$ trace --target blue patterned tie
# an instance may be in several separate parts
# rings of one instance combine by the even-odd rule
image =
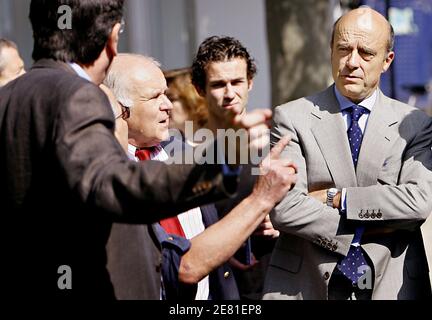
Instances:
[[[337,268],[354,284],[356,284],[361,276],[366,272],[366,268],[361,266],[367,266],[366,260],[360,246],[351,245],[348,254],[338,263]],[[361,116],[367,112],[368,110],[360,106],[355,105],[348,109],[351,115],[351,124],[348,130],[348,136],[353,162],[355,168],[356,168],[360,149],[363,137],[363,134],[358,122]],[[360,242],[361,237],[365,227],[356,228],[353,242]]]

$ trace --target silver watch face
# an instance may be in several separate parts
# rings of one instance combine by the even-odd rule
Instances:
[[[328,190],[328,194],[333,196],[337,194],[339,190],[336,188],[331,188],[329,189]]]
[[[339,191],[337,188],[329,188],[327,192],[327,205],[331,207],[333,207],[333,200],[335,196]]]

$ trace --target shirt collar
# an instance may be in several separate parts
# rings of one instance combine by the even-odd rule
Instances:
[[[89,81],[92,82],[91,78],[90,77],[81,66],[76,63],[72,62],[67,64],[69,64],[69,65],[80,77]]]
[[[130,144],[128,144],[128,155],[130,159],[134,159],[136,158],[135,155],[138,148],[137,147]],[[160,144],[156,146],[155,145],[156,150],[153,154],[152,152],[152,160],[154,156],[156,156],[162,152],[163,152],[163,149],[161,145]]]
[[[335,95],[340,107],[341,111],[343,111],[349,108],[355,104],[351,101],[342,95],[338,90],[335,84],[334,89]],[[357,105],[361,106],[365,108],[371,112],[376,101],[377,97],[377,90],[375,90],[372,95],[359,103]]]
[[[131,159],[135,159],[135,155],[137,148],[134,146],[130,144],[128,144],[128,154]]]

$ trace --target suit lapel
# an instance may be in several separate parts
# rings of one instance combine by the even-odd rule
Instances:
[[[336,187],[352,187],[357,186],[356,176],[351,156],[350,149],[348,142],[345,124],[341,114],[339,105],[334,95],[333,86],[331,86],[314,100],[315,108],[311,113],[312,121],[312,132],[317,142],[326,162],[327,166],[331,173]]]
[[[364,186],[375,185],[379,174],[383,167],[384,161],[395,138],[395,133],[392,127],[399,122],[391,107],[391,100],[384,96],[381,91],[378,91],[377,101],[369,117],[360,151],[357,167],[357,178],[359,186]]]

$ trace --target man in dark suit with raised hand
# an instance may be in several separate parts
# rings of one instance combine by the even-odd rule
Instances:
[[[114,117],[106,96],[98,87],[104,78],[112,60],[116,56],[123,11],[123,0],[33,0],[29,8],[34,37],[33,57],[36,62],[30,72],[2,88],[0,92],[0,190],[4,227],[2,246],[2,286],[9,295],[34,298],[59,297],[114,298],[113,291],[106,268],[105,244],[113,221],[132,223],[150,223],[193,207],[232,194],[236,187],[236,176],[224,174],[220,165],[190,166],[185,165],[168,167],[161,163],[150,161],[143,164],[130,162],[113,136]],[[249,129],[265,121],[269,114],[257,112],[236,121]],[[59,29],[59,8],[65,4],[71,9],[72,29]],[[290,170],[281,161],[280,169]]]

